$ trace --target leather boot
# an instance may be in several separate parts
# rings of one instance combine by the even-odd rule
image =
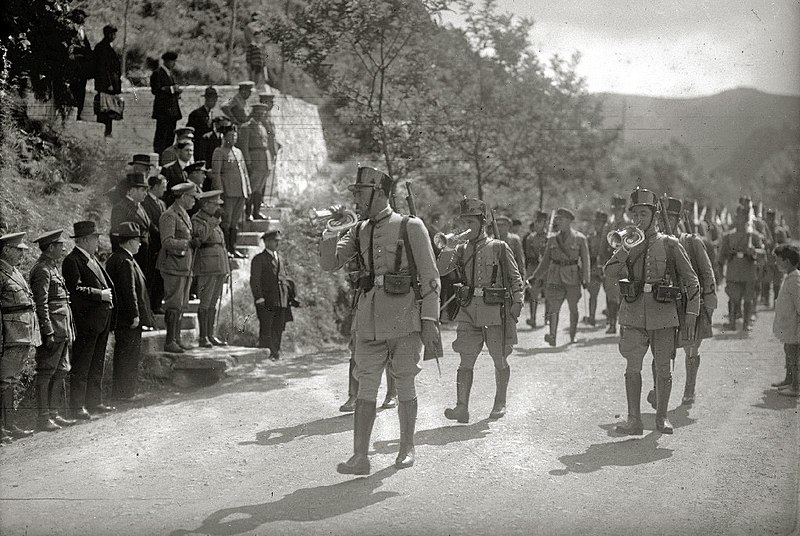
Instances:
[[[166,336],[164,350],[165,352],[182,354],[185,351],[176,343],[175,336],[177,324],[176,319],[179,312],[173,309],[169,309],[165,311]]]
[[[686,360],[686,379],[684,392],[681,404],[690,405],[695,401],[695,389],[697,374],[700,363],[700,355],[691,357],[687,355]]]
[[[400,446],[398,455],[395,461],[395,467],[399,469],[413,466],[415,460],[414,437],[418,405],[417,397],[410,401],[400,401],[398,407],[398,412],[400,427]]]
[[[605,334],[617,334],[617,316],[618,304],[614,302],[608,302],[608,327]]]
[[[216,317],[217,313],[217,308],[212,308],[208,310],[207,323],[207,336],[210,343],[214,346],[227,346],[227,343],[223,341],[216,337],[215,332]]]
[[[495,368],[496,392],[494,404],[489,416],[490,418],[495,419],[503,417],[506,412],[506,398],[508,385],[510,377],[510,365],[504,369],[499,369]]]
[[[387,368],[385,371],[386,380],[387,384],[387,389],[386,393],[385,398],[381,406],[382,409],[388,409],[396,407],[398,403],[396,385],[394,377],[390,373],[387,366]]]
[[[35,396],[37,404],[37,425],[36,427],[38,431],[55,431],[62,428],[50,419],[50,415],[48,389],[48,385],[49,384],[37,381],[35,388]]]
[[[354,376],[355,361],[351,358],[349,365],[348,399],[339,409],[340,412],[353,412],[355,409],[355,404],[357,397],[359,385],[358,381]]]
[[[753,315],[752,317],[753,305],[751,300],[745,300],[743,308],[743,331],[748,332],[752,330],[752,326]]]
[[[193,348],[190,343],[182,341],[182,332],[181,327],[183,311],[176,311],[173,321],[175,325],[174,331],[175,335],[175,341],[179,347],[185,351]]]
[[[671,373],[667,375],[657,375],[656,385],[657,383],[656,392],[657,403],[656,416],[656,429],[660,432],[666,434],[673,434],[673,427],[668,419],[667,414],[672,384],[672,380]]]
[[[736,307],[734,302],[731,299],[728,303],[728,315],[729,321],[724,325],[724,329],[730,331],[736,331]]]
[[[236,245],[238,240],[238,228],[231,228],[230,232],[231,234],[231,241],[233,249],[233,257],[243,259],[248,256],[240,252],[236,249]]]
[[[648,392],[646,399],[653,409],[657,409],[656,390],[656,376],[655,361],[654,358],[651,362],[651,369],[653,380],[653,386],[652,390]]]
[[[61,409],[67,407],[65,398],[64,379],[61,378],[52,380],[50,384],[49,397],[49,417],[54,423],[62,427],[70,426],[74,425],[78,421],[62,417],[59,413]]]
[[[530,317],[527,321],[527,324],[533,328],[537,327],[536,319],[536,315],[538,303],[532,299],[529,305],[530,309]]]
[[[640,406],[640,401],[642,385],[641,373],[637,372],[635,373],[625,372],[625,384],[628,407],[628,415],[627,420],[623,423],[615,426],[615,432],[626,435],[643,435],[643,427],[641,419]]]
[[[460,423],[469,423],[469,413],[468,409],[469,403],[470,393],[473,381],[473,369],[457,369],[457,405],[453,408],[445,409],[444,415],[447,419],[454,420]]]
[[[266,219],[264,215],[260,212],[263,200],[263,194],[258,194],[254,193],[251,197],[252,201],[252,210],[251,215],[253,219],[257,220],[261,220]]]
[[[212,348],[213,346],[208,338],[208,310],[202,309],[198,309],[197,315],[198,319],[199,327],[199,339],[198,343],[199,347],[206,348]]]
[[[5,430],[14,440],[31,436],[35,431],[21,428],[15,423],[16,411],[14,408],[14,394],[13,389],[9,389],[4,392],[5,422]]]
[[[358,399],[355,404],[354,421],[354,455],[346,461],[337,465],[337,472],[344,474],[367,475],[370,473],[370,464],[368,454],[372,430],[376,414],[376,402],[360,399]]]
[[[557,332],[559,320],[558,313],[549,313],[549,333],[544,336],[544,340],[552,347],[556,346],[557,342]]]

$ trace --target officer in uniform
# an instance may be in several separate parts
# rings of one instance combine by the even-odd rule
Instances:
[[[585,322],[592,326],[596,325],[595,317],[597,306],[599,292],[603,282],[603,271],[602,253],[607,248],[606,231],[606,226],[608,219],[608,215],[602,211],[595,211],[594,229],[587,239],[588,243],[591,267],[591,274],[588,289],[590,295],[588,316],[584,318]]]
[[[469,400],[475,363],[485,344],[495,365],[496,393],[490,418],[500,418],[505,414],[507,389],[510,378],[510,367],[507,360],[517,342],[516,322],[521,312],[523,303],[523,282],[510,247],[502,240],[488,238],[485,232],[486,205],[478,199],[463,199],[460,204],[460,224],[471,231],[466,237],[469,241],[454,248],[445,246],[437,261],[441,273],[446,274],[456,271],[461,282],[456,286],[456,296],[460,306],[456,319],[458,323],[456,338],[452,345],[453,349],[460,354],[460,362],[457,374],[457,406],[445,410],[445,417],[465,424],[469,421]]]
[[[776,222],[776,212],[773,208],[766,211],[766,226],[772,239],[772,243],[767,245],[766,249],[766,268],[762,282],[762,288],[761,293],[764,306],[769,306],[770,290],[771,285],[774,298],[776,300],[783,279],[783,275],[777,267],[776,258],[773,252],[776,246],[786,243],[788,236],[787,229]]]
[[[621,294],[624,298],[619,313],[621,333],[618,349],[627,362],[625,381],[628,409],[628,420],[614,428],[618,433],[640,436],[643,432],[640,409],[642,383],[641,372],[643,359],[649,347],[655,359],[656,377],[656,427],[658,431],[669,434],[674,431],[667,417],[667,412],[672,383],[670,363],[675,354],[676,342],[676,329],[679,325],[678,308],[676,304],[680,289],[675,285],[678,277],[685,293],[684,339],[690,340],[693,336],[700,305],[700,294],[698,280],[686,252],[677,238],[656,232],[657,197],[649,190],[637,188],[630,194],[630,208],[635,224],[643,234],[644,240],[629,250],[625,247],[620,247],[605,266],[605,274],[619,281]]]
[[[41,342],[40,333],[33,295],[24,277],[17,268],[28,246],[23,242],[24,232],[0,235],[0,348],[2,352],[0,359],[0,445],[9,443],[12,439],[30,436],[34,431],[20,429],[15,423],[14,394],[15,388],[19,383],[22,368],[32,346],[39,346]]]
[[[616,334],[617,330],[617,318],[621,300],[618,283],[613,277],[609,277],[604,275],[603,286],[606,297],[606,306],[608,327],[606,331],[607,334]],[[611,200],[612,212],[612,217],[607,228],[607,233],[613,231],[621,231],[632,224],[626,213],[626,206],[627,202],[625,198],[620,196],[614,195]],[[607,242],[599,259],[603,266],[610,260],[615,252]]]
[[[559,208],[556,212],[554,223],[557,233],[548,239],[543,257],[533,276],[536,291],[546,284],[545,295],[550,322],[550,332],[544,340],[555,347],[560,310],[565,298],[568,303],[570,314],[570,324],[569,329],[570,341],[574,343],[577,330],[578,316],[578,305],[582,293],[581,286],[585,287],[589,284],[591,266],[587,238],[581,233],[570,228],[575,217],[573,212],[565,208]]]
[[[65,379],[70,370],[70,355],[75,337],[75,330],[66,283],[61,273],[61,263],[66,253],[63,228],[44,233],[34,240],[42,252],[30,273],[30,283],[36,305],[42,343],[36,350],[36,380],[35,387],[38,410],[37,429],[41,431],[53,431],[76,423],[58,414],[65,398]]]
[[[180,183],[171,189],[176,201],[160,216],[159,224],[162,246],[156,263],[164,281],[164,298],[165,320],[167,330],[164,351],[172,353],[182,353],[191,347],[182,344],[180,337],[180,327],[181,315],[188,304],[194,254],[193,248],[200,245],[200,240],[192,236],[192,223],[187,211],[193,207],[198,194],[195,185],[191,183]]]
[[[226,344],[215,336],[215,322],[218,304],[222,294],[224,284],[230,273],[229,261],[225,247],[224,235],[220,225],[222,217],[222,209],[220,208],[223,203],[221,190],[213,190],[197,195],[199,209],[192,218],[193,234],[200,242],[195,254],[193,273],[197,280],[197,289],[200,302],[198,309],[198,317],[200,333],[199,345],[205,348]]]
[[[496,219],[498,230],[498,238],[502,240],[508,245],[511,250],[523,281],[527,278],[525,270],[526,263],[524,250],[521,238],[516,234],[511,232],[512,219],[505,215],[498,215]]]
[[[251,119],[241,126],[237,143],[237,147],[241,150],[251,182],[252,194],[247,203],[245,210],[246,216],[250,219],[265,219],[260,210],[268,180],[273,172],[276,155],[274,125],[271,131],[264,122],[271,106],[263,103],[257,103],[252,105]]]
[[[751,327],[753,302],[758,270],[758,257],[765,254],[762,236],[753,230],[748,229],[748,209],[740,206],[737,210],[734,222],[735,229],[727,232],[722,236],[719,258],[721,269],[725,269],[726,287],[725,291],[728,296],[729,322],[724,328],[731,331],[736,331],[736,320],[740,315],[743,319],[743,328],[745,332],[750,331]]]
[[[221,106],[221,111],[234,125],[239,126],[248,121],[249,115],[247,109],[246,101],[251,95],[255,84],[251,81],[243,81],[238,84],[238,92]]]
[[[263,117],[261,122],[266,129],[271,140],[272,154],[272,165],[265,190],[266,194],[266,206],[270,207],[275,206],[278,193],[276,184],[277,180],[276,163],[278,155],[281,151],[283,145],[276,139],[276,127],[272,119],[271,111],[273,110],[275,96],[265,92],[259,93],[259,102],[263,104],[267,105],[267,112]]]
[[[359,259],[358,294],[354,321],[356,376],[359,381],[359,390],[354,415],[354,456],[337,466],[337,471],[344,474],[368,474],[370,469],[368,453],[372,429],[376,413],[376,399],[383,371],[387,364],[396,381],[399,401],[400,447],[395,466],[399,468],[408,467],[414,464],[414,434],[417,411],[415,377],[421,369],[419,362],[423,345],[432,348],[441,344],[438,324],[440,280],[427,230],[420,219],[405,217],[393,211],[389,204],[393,183],[392,178],[375,168],[359,167],[355,184],[348,187],[354,196],[356,209],[363,221],[347,231],[340,240],[337,232],[325,231],[320,244],[320,262],[323,270],[332,271],[339,269],[355,257]]]
[[[212,189],[224,191],[224,215],[222,226],[225,236],[227,248],[230,256],[238,258],[246,257],[236,249],[239,222],[247,200],[252,192],[250,180],[245,161],[240,149],[235,146],[238,138],[238,134],[235,125],[229,124],[219,128],[224,137],[222,146],[215,149],[212,159],[212,169],[210,174],[212,181]]]
[[[538,266],[543,255],[547,241],[547,235],[548,213],[536,210],[534,222],[531,224],[532,230],[523,240],[523,246],[526,264],[526,274],[533,274]],[[527,290],[530,309],[530,317],[526,323],[533,328],[537,328],[536,317],[536,313],[539,299],[544,297],[542,288],[539,292],[539,295],[533,296],[533,289],[529,287]],[[545,309],[545,324],[547,320],[547,315]]]

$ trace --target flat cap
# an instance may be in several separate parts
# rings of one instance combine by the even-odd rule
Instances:
[[[30,248],[27,245],[23,243],[23,239],[26,234],[25,232],[18,232],[16,233],[10,233],[0,236],[0,243],[5,247],[11,247],[25,250]]]

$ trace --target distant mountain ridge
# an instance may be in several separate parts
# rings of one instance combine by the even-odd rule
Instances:
[[[800,96],[786,96],[770,94],[749,88],[737,88],[709,96],[694,98],[661,98],[600,92],[596,96],[603,101],[606,128],[624,127],[621,133],[624,144],[632,146],[651,147],[664,145],[675,139],[691,149],[698,163],[708,171],[729,175],[744,187],[751,184],[760,165],[773,154],[792,144],[800,144]]]

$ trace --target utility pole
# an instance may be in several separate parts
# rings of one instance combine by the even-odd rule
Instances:
[[[229,36],[227,67],[227,71],[226,75],[228,84],[232,83],[233,54],[234,36],[234,32],[236,24],[237,0],[231,0],[231,22]]]
[[[127,77],[127,61],[126,57],[127,53],[127,28],[128,16],[130,0],[126,0],[125,3],[123,18],[123,31],[122,56],[121,69],[123,77]]]

